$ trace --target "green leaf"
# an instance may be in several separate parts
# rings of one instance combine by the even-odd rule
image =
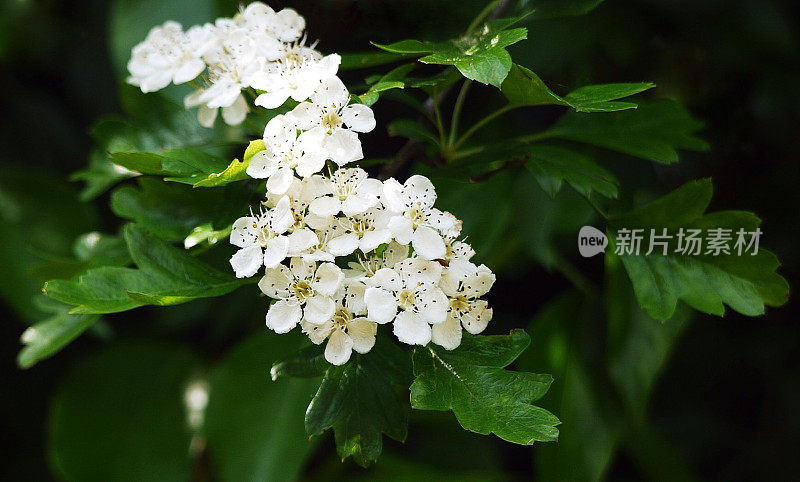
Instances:
[[[28,368],[42,360],[51,357],[76,338],[98,320],[98,315],[69,315],[66,307],[62,311],[26,329],[21,337],[21,341],[25,346],[18,355],[17,362],[21,368]]]
[[[532,71],[522,66],[515,64],[510,70],[508,75],[501,86],[501,90],[510,103],[516,105],[534,106],[543,105],[568,105],[565,100],[550,90],[542,80]]]
[[[268,371],[272,363],[296,350],[304,340],[298,332],[286,335],[277,335],[263,329],[231,350],[209,376],[209,401],[205,416],[204,432],[213,466],[220,480],[297,480],[302,466],[315,444],[310,442],[304,431],[304,411],[319,384],[319,380],[286,379],[276,383],[270,381]]]
[[[626,83],[591,85],[582,87],[562,97],[552,92],[535,73],[525,67],[514,65],[502,85],[502,91],[512,105],[530,106],[547,105],[559,105],[572,107],[578,112],[610,112],[637,108],[637,104],[630,102],[613,102],[619,99],[631,96],[653,88],[656,84],[648,83]]]
[[[645,91],[654,88],[656,84],[650,83],[618,83],[612,84],[589,85],[579,88],[565,96],[564,100],[578,112],[610,112],[637,108],[637,104],[628,102],[610,102],[616,100],[634,95]]]
[[[557,441],[559,420],[550,412],[531,404],[546,393],[552,382],[552,376],[503,370],[523,352],[530,342],[528,335],[522,330],[514,330],[509,335],[473,336],[465,334],[459,347],[451,352],[434,345],[415,349],[413,360],[415,380],[411,386],[411,402],[413,408],[425,410],[452,410],[463,428],[482,434],[493,433],[504,440],[519,444],[530,445],[537,441]]]
[[[201,150],[213,150],[223,136],[219,129],[206,129],[198,123],[195,113],[157,93],[143,94],[136,87],[125,85],[120,87],[120,100],[128,118],[110,117],[102,119],[93,125],[90,131],[95,142],[96,146],[90,157],[89,167],[73,174],[72,179],[86,181],[86,186],[81,194],[84,200],[92,199],[120,181],[137,175],[136,170],[125,169],[110,160],[110,154],[118,152],[149,152],[157,155],[170,151],[188,150],[189,152]],[[219,159],[217,167],[209,167],[208,173],[224,169],[225,162]],[[148,165],[157,166],[158,158],[151,158]]]
[[[494,85],[499,88],[511,69],[512,60],[505,48],[527,38],[527,28],[506,29],[523,17],[511,19],[498,20],[487,23],[484,28],[479,28],[473,33],[464,35],[458,38],[442,42],[423,42],[416,40],[405,40],[388,45],[372,44],[389,52],[410,55],[427,54],[418,60],[423,63],[454,66],[467,78],[486,84]]]
[[[46,283],[43,291],[47,296],[74,306],[70,313],[89,314],[121,312],[147,304],[160,305],[180,304],[197,298],[221,296],[251,281],[235,279],[232,275],[218,271],[182,250],[175,248],[145,232],[142,228],[129,224],[124,230],[124,237],[132,258],[138,269],[119,267],[104,267],[92,269],[71,280],[53,280]]]
[[[228,226],[243,213],[247,211],[250,191],[228,188],[212,190],[197,191],[185,186],[167,183],[151,178],[140,178],[138,189],[132,186],[123,186],[115,190],[111,196],[111,209],[117,216],[137,222],[142,227],[147,229],[156,235],[168,241],[183,241],[198,227],[210,223],[217,226]]]
[[[592,192],[596,192],[606,197],[617,198],[619,183],[614,175],[594,162],[591,158],[572,150],[550,145],[537,144],[523,146],[520,151],[525,152],[528,159],[525,165],[534,175],[542,188],[553,198],[560,190],[564,180],[578,192],[585,196],[590,196]]]
[[[188,383],[200,366],[200,362],[195,354],[185,349],[160,343],[138,342],[111,345],[83,360],[73,368],[55,394],[51,405],[48,434],[50,458],[61,480],[188,480],[190,476],[190,447],[191,431],[187,428],[184,393]]]
[[[406,56],[387,52],[354,52],[352,53],[345,53],[341,54],[341,62],[339,68],[341,71],[373,67],[387,64],[402,60]]]
[[[242,162],[235,158],[224,171],[217,173],[210,173],[206,178],[194,183],[194,187],[214,187],[223,186],[233,182],[250,179],[246,172],[251,158],[257,153],[266,149],[263,139],[258,139],[250,142],[244,154]]]
[[[690,114],[676,102],[667,99],[640,104],[638,109],[622,112],[592,115],[584,113],[568,113],[559,119],[553,127],[547,131],[548,136],[596,145],[646,159],[668,164],[678,161],[678,149],[695,150],[700,151],[708,149],[708,144],[693,134],[703,127],[703,123],[692,118]]]
[[[726,305],[743,315],[756,316],[764,313],[766,306],[781,306],[788,298],[788,284],[776,271],[780,264],[772,253],[760,248],[755,256],[748,253],[739,256],[733,248],[737,231],[753,232],[760,224],[760,220],[751,213],[740,211],[705,213],[711,198],[713,189],[709,179],[688,183],[669,194],[632,212],[611,218],[608,225],[612,229],[645,229],[647,234],[654,228],[659,235],[665,227],[674,240],[679,228],[702,229],[704,236],[707,229],[722,228],[732,229],[731,253],[715,255],[705,253],[697,256],[674,254],[674,241],[670,246],[666,257],[658,250],[648,255],[627,254],[620,256],[631,280],[639,303],[654,319],[665,320],[672,317],[679,299],[699,311],[722,316]]]
[[[225,169],[225,163],[222,159],[197,150],[189,149],[178,149],[165,151],[159,154],[152,152],[111,152],[110,157],[111,161],[118,165],[139,173],[162,176],[167,180],[187,184],[194,184],[214,173]]]
[[[439,146],[439,139],[437,135],[419,122],[411,119],[397,119],[388,124],[387,128],[389,135],[395,137],[397,136],[424,141],[436,146]]]
[[[382,433],[398,441],[404,441],[406,437],[409,411],[407,395],[403,395],[411,381],[411,369],[409,357],[389,339],[379,334],[376,344],[368,354],[362,355],[354,352],[349,362],[341,366],[328,365],[319,389],[308,407],[305,420],[306,430],[309,435],[318,435],[329,429],[333,429],[339,456],[343,459],[351,455],[359,465],[366,466],[377,460],[382,450]],[[308,359],[304,362],[295,358],[277,366],[272,372],[275,377],[294,374],[311,375],[322,366],[320,360],[322,346],[300,354]]]

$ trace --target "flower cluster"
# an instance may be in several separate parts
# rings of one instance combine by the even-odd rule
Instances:
[[[274,301],[266,315],[266,326],[278,333],[286,333],[299,325],[315,344],[325,343],[325,358],[336,366],[348,362],[353,350],[366,354],[374,345],[378,324],[390,324],[398,341],[418,346],[432,342],[451,350],[460,345],[463,328],[474,335],[485,330],[493,311],[483,299],[496,279],[488,267],[470,262],[474,251],[461,237],[461,222],[453,215],[435,208],[436,192],[431,180],[416,174],[403,183],[391,178],[383,182],[369,177],[365,170],[347,165],[364,157],[358,134],[372,131],[376,124],[371,108],[352,102],[347,88],[336,75],[341,57],[335,54],[324,56],[303,43],[305,20],[290,8],[277,12],[257,1],[235,16],[184,31],[174,21],[153,29],[144,42],[135,48],[129,66],[131,83],[147,92],[191,80],[203,73],[204,85],[186,99],[187,106],[198,106],[201,124],[212,125],[219,107],[228,124],[241,122],[250,108],[241,92],[245,87],[256,90],[254,105],[272,109],[283,105],[290,98],[298,103],[289,113],[272,117],[264,129],[263,148],[249,159],[246,171],[251,178],[266,180],[266,195],[259,207],[233,223],[230,242],[239,248],[229,261],[237,277],[253,277],[264,269],[258,287]]]
[[[194,83],[196,91],[185,98],[186,108],[199,107],[198,116],[199,122],[206,127],[212,126],[220,108],[224,122],[233,126],[241,123],[250,109],[241,90],[250,88],[258,93],[254,104],[272,109],[281,106],[289,97],[299,102],[308,99],[322,81],[336,75],[341,58],[336,54],[324,56],[312,46],[305,46],[305,19],[292,9],[287,8],[277,12],[262,2],[253,2],[232,18],[219,18],[212,24],[194,26],[185,31],[180,24],[170,21],[153,28],[143,42],[134,47],[128,66],[130,74],[128,82],[141,88],[143,92],[158,91],[171,83],[180,84],[192,81],[202,76],[201,80]]]
[[[325,358],[333,364],[345,364],[353,350],[364,354],[373,347],[378,324],[391,324],[398,341],[414,345],[425,345],[431,341],[452,350],[460,344],[463,328],[474,335],[485,330],[493,311],[482,298],[495,282],[495,275],[484,265],[477,266],[469,260],[474,252],[465,241],[460,241],[461,223],[452,214],[435,209],[436,191],[429,179],[415,174],[403,184],[392,178],[382,182],[372,178],[361,168],[340,167],[329,175],[315,173],[303,176],[287,167],[271,169],[267,181],[268,193],[258,213],[239,219],[233,226],[231,242],[240,248],[231,259],[231,264],[238,277],[251,277],[265,267],[264,274],[258,284],[263,293],[276,300],[266,315],[266,325],[277,333],[286,333],[299,325],[315,344],[326,342]],[[288,169],[288,181],[281,180],[271,185],[281,169]],[[312,131],[302,131],[298,139]],[[271,154],[268,146],[262,153]]]

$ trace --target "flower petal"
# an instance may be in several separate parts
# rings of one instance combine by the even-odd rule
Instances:
[[[244,97],[240,94],[232,104],[222,108],[222,117],[225,123],[232,126],[238,125],[242,123],[246,117],[246,116],[249,111],[249,107]]]
[[[297,256],[307,251],[319,243],[318,236],[311,230],[307,228],[303,228],[299,230],[296,230],[287,236],[289,241],[288,252],[288,256]]]
[[[428,284],[437,285],[440,281],[442,274],[442,267],[438,262],[430,261],[420,258],[408,258],[395,265],[394,270],[398,272],[406,287],[413,287],[422,284]]]
[[[303,319],[300,323],[303,333],[307,334],[312,342],[317,345],[321,344],[330,334],[334,327],[332,322],[321,324],[315,324]]]
[[[432,326],[432,342],[441,346],[448,350],[452,350],[460,345],[462,336],[462,329],[459,320],[452,317],[448,317],[445,322]]]
[[[431,327],[412,312],[408,311],[403,311],[396,316],[393,328],[393,332],[397,337],[400,342],[413,345],[425,345],[431,341]]]
[[[356,133],[346,129],[338,128],[324,139],[323,146],[327,152],[330,159],[341,166],[348,163],[362,159],[363,155],[361,143]]]
[[[333,317],[335,310],[335,303],[330,297],[321,295],[316,295],[307,299],[303,311],[304,319],[312,323],[318,324],[322,324],[328,321]]]
[[[369,352],[374,345],[377,332],[377,324],[364,319],[359,318],[353,320],[347,324],[347,333],[353,342],[353,349],[362,354]]]
[[[343,331],[336,329],[331,334],[324,352],[326,361],[334,365],[342,365],[350,359],[354,344],[353,340],[346,334]]]
[[[258,230],[258,219],[250,216],[246,216],[237,219],[233,224],[230,239],[232,245],[242,248],[256,245],[258,240],[257,238]]]
[[[367,307],[368,319],[380,324],[387,323],[393,320],[397,312],[397,303],[394,295],[384,289],[371,287],[366,289],[364,296],[364,301]]]
[[[280,334],[289,332],[300,322],[302,315],[302,311],[298,303],[285,300],[279,300],[269,308],[266,317],[266,326]]]
[[[479,334],[486,328],[493,315],[493,309],[488,307],[488,303],[484,300],[477,300],[469,304],[471,308],[466,314],[461,317],[461,321],[465,329],[472,334]]]
[[[412,246],[417,253],[423,258],[430,260],[439,259],[444,257],[446,253],[446,248],[441,235],[434,230],[425,226],[419,226],[414,232],[411,241]]]
[[[365,253],[372,251],[382,244],[389,243],[392,239],[392,233],[387,229],[376,229],[364,233],[358,244],[358,248]]]
[[[378,204],[378,198],[373,195],[358,193],[347,197],[342,204],[342,212],[349,217],[366,212],[368,210]]]
[[[285,167],[280,167],[267,181],[266,185],[268,193],[280,195],[286,193],[291,185],[294,178],[293,171],[291,168]]]
[[[341,208],[341,204],[339,200],[331,196],[324,196],[314,199],[309,206],[309,211],[314,214],[319,216],[326,217],[333,216],[339,213]]]
[[[321,108],[316,104],[309,102],[303,102],[299,104],[291,111],[285,115],[288,122],[298,129],[303,130],[310,130],[320,125],[323,113]]]
[[[230,262],[237,278],[243,278],[253,276],[263,264],[262,248],[258,246],[251,246],[240,249],[231,257]]]
[[[341,116],[344,123],[352,130],[358,132],[370,132],[375,128],[376,123],[372,109],[365,105],[361,104],[353,104],[345,107],[342,111]]]
[[[271,156],[268,150],[262,150],[254,155],[250,160],[246,172],[250,176],[257,179],[263,179],[268,178],[276,173],[279,166],[277,160]]]
[[[317,90],[312,96],[312,100],[314,104],[321,106],[326,109],[338,110],[345,106],[349,100],[349,93],[343,82],[339,78],[334,76],[323,80]]]
[[[429,209],[433,207],[437,197],[434,186],[428,178],[420,175],[413,175],[404,183],[403,194],[406,203],[410,203],[410,205],[419,204],[422,208]]]
[[[388,223],[388,228],[392,233],[395,240],[400,244],[407,245],[411,242],[414,232],[412,222],[403,216],[393,216]]]
[[[440,288],[432,286],[422,286],[416,290],[414,308],[424,321],[431,324],[439,324],[446,320],[449,308],[449,301]]]
[[[334,256],[346,256],[353,253],[359,246],[359,241],[358,236],[354,233],[348,233],[329,240],[327,244],[327,251]]]
[[[340,288],[344,279],[344,274],[339,267],[332,263],[322,263],[317,269],[312,286],[317,293],[328,296],[333,296]]]
[[[279,236],[269,240],[264,251],[263,261],[265,266],[268,268],[274,268],[286,258],[288,250],[288,238],[285,236]]]
[[[258,285],[262,292],[271,298],[277,299],[288,297],[293,277],[289,269],[283,265],[279,265],[275,267],[267,269],[264,275],[259,282]]]
[[[288,196],[283,196],[277,203],[274,208],[270,212],[270,225],[273,231],[278,234],[282,234],[286,232],[290,226],[294,223],[294,218],[292,213]]]

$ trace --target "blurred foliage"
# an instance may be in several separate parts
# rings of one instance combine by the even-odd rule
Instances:
[[[620,198],[620,206],[641,205],[697,176],[714,176],[716,196],[711,208],[754,209],[766,222],[764,243],[785,262],[783,274],[795,280],[800,262],[795,248],[799,143],[794,135],[800,112],[797,4],[768,0],[608,0],[586,16],[548,18],[559,1],[509,1],[508,14],[536,5],[542,14],[523,22],[529,40],[507,47],[516,62],[534,70],[555,92],[567,93],[582,85],[615,81],[656,82],[658,95],[680,100],[706,127],[699,133],[711,147],[710,153],[681,153],[681,163],[666,167],[632,159],[629,154],[674,163],[674,152],[658,143],[668,137],[688,147],[704,148],[691,129],[633,125],[642,140],[638,153],[586,139],[602,148],[561,144],[580,115],[572,113],[555,126],[551,149],[571,149],[579,163],[596,163],[597,177],[579,180],[538,151],[528,163],[470,184],[470,157],[459,159],[462,179],[435,179],[443,208],[457,212],[483,261],[499,274],[490,300],[496,309],[492,334],[530,324],[531,344],[515,368],[552,373],[556,382],[540,403],[562,419],[560,444],[518,447],[460,430],[452,414],[414,413],[407,444],[387,440],[382,462],[366,471],[340,462],[329,436],[309,445],[302,436],[302,408],[311,400],[314,384],[296,379],[268,382],[268,367],[299,344],[263,331],[263,304],[251,286],[223,298],[222,306],[201,301],[160,310],[141,309],[103,321],[57,356],[22,374],[14,366],[25,325],[45,319],[52,337],[72,338],[96,320],[69,319],[60,303],[31,302],[44,279],[68,278],[110,251],[87,253],[76,238],[87,231],[119,232],[120,222],[108,208],[106,190],[127,174],[109,169],[107,153],[111,144],[145,148],[148,138],[132,138],[127,120],[94,120],[112,111],[140,123],[154,119],[168,124],[175,118],[154,106],[131,112],[130,88],[117,95],[129,49],[155,24],[171,18],[192,25],[232,11],[239,3],[226,0],[160,2],[84,0],[70,3],[13,1],[0,5],[3,164],[0,168],[0,259],[5,270],[0,289],[4,301],[1,340],[5,375],[0,382],[0,439],[9,446],[0,474],[6,480],[61,478],[68,480],[258,478],[326,480],[340,478],[498,480],[537,477],[554,480],[707,478],[716,480],[785,479],[800,471],[794,452],[800,432],[800,372],[793,357],[800,341],[791,305],[751,320],[730,312],[725,319],[688,315],[683,305],[662,325],[637,306],[621,260],[607,255],[606,263],[578,258],[574,248],[577,229],[597,219],[581,195],[560,185],[611,196],[617,184],[639,186],[639,192]],[[443,42],[459,33],[485,1],[354,2],[329,0],[286,2],[304,14],[323,51],[369,51],[369,41],[389,43],[406,37]],[[513,112],[472,138],[484,142],[503,130],[521,134],[549,126],[561,111],[554,107]],[[204,433],[191,433],[183,404],[188,381],[208,382],[210,397]],[[461,122],[469,126],[500,105],[492,87],[475,85]],[[393,89],[375,106],[377,119],[417,118],[413,100]],[[90,163],[82,178],[99,182],[84,198],[100,196],[101,212],[79,201],[77,186],[61,180]],[[404,140],[375,133],[363,147],[377,158],[392,157]],[[136,188],[128,187],[116,196],[117,215],[136,200]],[[172,137],[171,149],[202,138],[203,130]],[[221,146],[195,146],[214,154],[242,156]],[[194,126],[191,113],[176,110],[181,128]],[[365,80],[363,70],[343,74],[354,84]],[[228,130],[223,135],[237,143],[248,133]],[[179,102],[182,90],[172,87],[164,95]],[[179,199],[183,186],[175,185],[165,199]],[[33,362],[53,354],[27,351]],[[102,148],[91,151],[91,127]],[[191,208],[181,204],[176,216],[191,216]],[[116,265],[125,268],[131,261],[116,256]],[[169,232],[176,241],[189,233]]]

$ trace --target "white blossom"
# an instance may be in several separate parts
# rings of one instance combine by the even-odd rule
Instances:
[[[215,40],[213,34],[208,27],[202,26],[194,27],[187,32],[183,32],[181,25],[173,20],[151,29],[145,40],[133,48],[131,58],[128,64],[128,69],[131,75],[127,80],[130,84],[137,86],[145,93],[159,90],[165,87],[171,82],[179,84],[193,80],[205,70],[206,64],[201,58],[207,50],[213,47]]]
[[[443,258],[446,254],[446,247],[440,231],[449,231],[453,226],[454,218],[433,207],[436,199],[436,194],[434,186],[428,178],[418,175],[413,175],[402,185],[393,178],[385,180],[382,199],[387,208],[396,213],[389,222],[389,228],[392,232],[395,240],[403,244],[411,244],[415,252],[424,258],[430,260]]]
[[[341,168],[336,170],[325,184],[325,190],[323,194],[312,201],[309,207],[310,212],[320,216],[332,216],[341,213],[349,217],[357,214],[361,214],[378,205],[382,187],[381,182],[373,178],[368,178],[367,172],[360,168]]]
[[[444,322],[448,312],[448,299],[442,290],[437,286],[441,278],[442,268],[439,263],[418,258],[410,258],[398,263],[393,269],[383,268],[377,271],[367,282],[368,286],[364,298],[370,320],[380,324],[393,322],[393,331],[399,341],[409,344],[424,345],[431,341],[431,326]]]
[[[233,225],[230,237],[230,243],[240,248],[230,259],[230,263],[237,277],[241,278],[253,276],[263,265],[270,268],[278,265],[289,254],[290,238],[285,234],[293,222],[288,197],[283,197],[274,208],[262,212],[258,215],[245,216],[236,220]]]
[[[324,323],[314,323],[308,320],[303,320],[301,324],[303,332],[307,334],[313,343],[320,344],[327,340],[324,354],[327,361],[335,365],[342,365],[350,359],[353,350],[362,354],[369,352],[374,345],[377,331],[377,324],[365,318],[366,308],[364,301],[364,293],[366,286],[362,283],[353,283],[339,290],[334,298],[335,306],[334,315]]]
[[[282,114],[275,117],[268,122],[264,132],[265,149],[257,153],[251,158],[246,173],[252,177],[257,178],[267,178],[267,191],[271,194],[285,194],[289,189],[293,181],[295,172],[302,177],[307,177],[320,171],[325,165],[326,153],[321,146],[322,141],[321,133],[312,131],[303,132],[298,136],[296,128],[288,122]]]
[[[334,76],[323,80],[308,102],[302,102],[287,115],[297,127],[303,130],[317,130],[325,133],[323,146],[328,153],[328,157],[339,165],[343,165],[363,158],[361,143],[356,132],[370,132],[376,124],[372,110],[367,106],[360,104],[349,104],[350,97],[347,89],[339,78]]]
[[[444,269],[439,286],[448,298],[449,307],[447,317],[443,323],[433,326],[432,331],[432,341],[449,350],[456,348],[460,344],[462,327],[472,334],[477,334],[483,331],[492,317],[493,310],[488,307],[488,302],[479,298],[487,293],[495,282],[495,275],[484,265],[477,266],[470,262],[462,259],[455,259]]]
[[[336,75],[341,58],[338,54],[332,54],[324,57],[318,52],[311,48],[300,45],[285,45],[283,55],[273,62],[262,62],[261,68],[247,79],[250,86],[263,92],[255,100],[255,104],[270,109],[282,106],[289,97],[298,102],[302,102],[308,99],[319,87],[322,81]]]
[[[335,313],[335,304],[332,298],[341,287],[344,277],[340,268],[331,263],[322,263],[318,266],[312,262],[306,262],[299,258],[292,258],[289,267],[281,264],[267,270],[258,285],[262,292],[277,301],[270,307],[266,317],[266,325],[277,333],[287,333],[303,320],[316,324],[328,322]]]

